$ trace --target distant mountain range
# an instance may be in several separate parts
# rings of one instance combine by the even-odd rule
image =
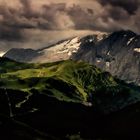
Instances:
[[[118,31],[111,34],[96,34],[83,37],[79,38],[79,37],[70,38],[72,39],[63,40],[55,44],[42,49],[37,50],[27,49],[21,49],[15,48],[8,51],[8,52],[3,56],[20,62],[24,62],[33,63],[31,62],[38,63],[53,62],[57,61],[70,59],[77,60],[81,60],[97,66],[97,67],[102,69],[102,70],[110,72],[113,76],[117,76],[117,77],[130,83],[134,83],[138,85],[140,85],[140,35],[138,35],[131,31],[127,30],[127,31],[123,30],[122,31]]]

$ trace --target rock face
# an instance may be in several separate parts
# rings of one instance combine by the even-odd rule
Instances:
[[[79,60],[77,61],[82,60],[95,65],[103,70],[110,72],[112,75],[127,81],[128,82],[133,82],[137,84],[140,84],[140,35],[138,35],[129,30],[127,31],[121,30],[123,31],[118,31],[113,33],[109,35],[103,34],[91,35],[84,37],[81,38],[77,37],[59,42],[55,44],[45,48],[38,50],[21,49],[16,49],[8,51],[4,56],[13,59],[17,61],[28,62],[37,62],[42,63],[47,62],[51,62],[70,59]]]
[[[111,73],[111,74],[129,82],[133,82],[137,84],[140,84],[140,36],[130,31],[119,31],[113,33],[106,38],[98,42],[89,43],[89,42],[84,41],[79,50],[76,54],[72,56],[72,59],[79,60],[87,61],[88,62],[94,64],[98,67],[102,69]]]

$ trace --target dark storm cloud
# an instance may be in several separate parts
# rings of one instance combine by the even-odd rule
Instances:
[[[110,7],[108,10],[108,17],[110,17],[115,20],[121,20],[119,19],[125,20],[129,19],[130,15],[123,9],[119,7],[115,7],[115,10],[114,7]]]
[[[10,28],[2,26],[4,27],[0,28],[0,38],[1,40],[10,41],[23,41],[23,36],[21,31],[19,30],[21,29],[14,28]]]
[[[103,8],[104,9],[102,14],[101,17],[103,19],[104,23],[106,23],[110,26],[107,28],[111,31],[115,31],[117,29],[129,29],[135,32],[140,32],[140,27],[139,29],[140,24],[138,22],[140,19],[139,13],[140,11],[140,0],[99,0],[99,1]]]
[[[8,8],[5,6],[0,6],[0,39],[2,40],[15,41],[17,40],[21,41],[23,39],[21,29],[13,26],[15,22],[15,17],[17,16],[17,12],[13,9],[12,8]]]
[[[6,5],[1,5],[0,8],[0,38],[9,40],[11,37],[11,41],[17,38],[17,41],[20,41],[22,38],[22,34],[24,39],[24,34],[22,33],[24,29],[36,29],[55,30],[62,30],[70,28],[72,28],[74,25],[73,21],[72,21],[67,13],[66,4],[62,3],[62,4],[45,4],[37,11],[33,10],[31,4],[30,0],[20,0],[22,7],[19,9],[9,7]],[[19,38],[18,36],[19,34]]]
[[[49,0],[41,0],[45,2],[41,4],[40,7],[37,7],[39,4],[39,0],[37,2],[33,0],[19,0],[21,7],[19,8],[17,4],[15,7],[11,7],[7,4],[0,5],[0,39],[3,40],[20,41],[25,39],[26,37],[24,33],[24,29],[35,29],[33,30],[39,29],[49,31],[59,30],[59,31],[71,29],[78,30],[96,30],[110,32],[117,30],[124,29],[128,29],[132,30],[136,32],[140,32],[140,27],[139,29],[140,24],[139,22],[140,18],[139,14],[140,8],[140,0],[84,0],[80,2],[79,0],[74,0],[72,5],[72,2],[67,2],[64,0],[57,0],[53,3]],[[36,7],[34,8],[33,3]]]
[[[31,9],[31,5],[29,1],[30,0],[20,0],[21,4],[23,5],[23,9],[26,14],[29,15],[31,14],[29,13],[32,13]]]
[[[129,14],[135,14],[135,13],[139,7],[140,1],[140,0],[99,0],[99,2],[103,5],[111,4],[113,7],[120,7],[127,11]]]

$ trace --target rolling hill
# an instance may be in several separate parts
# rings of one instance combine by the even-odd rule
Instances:
[[[105,96],[109,96],[112,98],[119,95],[124,90],[129,90],[131,94],[131,90],[128,86],[123,86],[108,73],[107,72],[103,72],[99,69],[94,66],[87,63],[82,62],[78,62],[70,60],[51,63],[41,64],[28,64],[16,62],[5,58],[1,58],[1,64],[0,68],[1,74],[0,73],[1,79],[0,78],[1,88],[5,90],[6,90],[6,92],[9,90],[18,90],[27,94],[28,98],[33,95],[32,91],[47,95],[58,99],[59,100],[70,102],[76,102],[85,104],[90,105],[92,106],[94,97],[94,95],[98,95],[100,92],[104,92],[103,95],[106,91],[107,95]],[[122,102],[122,104],[126,104],[124,103]],[[135,96],[135,92],[134,95],[132,96]]]

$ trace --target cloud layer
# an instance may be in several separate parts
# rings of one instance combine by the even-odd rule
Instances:
[[[125,29],[129,29],[135,32],[140,33],[140,14],[139,16],[140,10],[140,0],[101,0],[73,0],[69,1],[63,0],[9,0],[0,0],[0,40],[5,41],[23,42],[28,40],[29,36],[27,30],[33,31],[38,30],[47,31],[45,32],[52,31],[56,31],[79,30],[95,30],[108,32],[112,32],[116,30]]]

